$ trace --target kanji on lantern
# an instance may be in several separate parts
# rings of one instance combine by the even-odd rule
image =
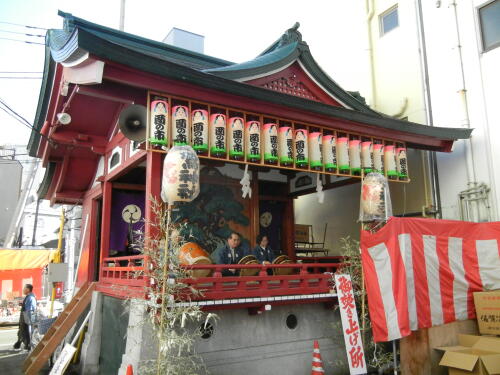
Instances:
[[[173,146],[170,150],[165,158],[163,166],[162,186],[161,197],[164,201],[170,204],[182,201],[188,202],[193,200],[199,195],[199,160],[194,150],[189,146]]]

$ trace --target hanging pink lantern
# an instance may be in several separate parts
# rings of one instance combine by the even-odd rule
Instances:
[[[180,105],[172,107],[172,138],[174,145],[187,145],[189,141],[189,127],[188,123],[189,113],[189,109],[187,106]]]
[[[226,155],[226,114],[215,113],[210,116],[210,151],[212,156],[218,157],[222,157]]]
[[[240,117],[231,117],[229,120],[228,136],[229,142],[229,155],[231,159],[236,160],[243,160],[244,154],[244,119]]]
[[[256,121],[248,121],[246,124],[245,132],[246,146],[245,144],[246,154],[246,160],[253,162],[259,162],[261,158],[260,150],[261,145],[260,122]]]
[[[149,143],[156,145],[166,145],[168,142],[167,136],[168,137],[168,103],[166,100],[153,100],[150,105],[150,126]]]
[[[278,161],[278,128],[277,124],[273,123],[266,123],[263,127],[263,132],[264,154],[264,160],[266,164],[271,164],[275,165]]]
[[[279,157],[280,165],[285,166],[289,166],[293,165],[293,131],[291,127],[280,127],[278,133],[278,153]]]

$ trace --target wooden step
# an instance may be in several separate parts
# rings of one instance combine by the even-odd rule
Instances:
[[[95,289],[95,283],[85,283],[73,298],[46,333],[40,342],[29,355],[26,359],[23,365],[23,370],[26,375],[36,375],[47,361],[61,342],[66,336],[71,328],[75,324],[79,317],[91,302],[92,293]]]

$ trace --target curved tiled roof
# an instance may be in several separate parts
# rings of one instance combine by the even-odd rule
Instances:
[[[39,137],[38,133],[43,125],[52,88],[56,62],[65,65],[71,65],[76,63],[87,54],[119,63],[152,74],[239,96],[268,102],[331,117],[335,119],[353,121],[387,130],[402,132],[444,140],[468,139],[473,129],[433,127],[392,118],[381,114],[371,109],[359,99],[344,90],[324,72],[314,60],[306,43],[302,41],[301,36],[296,27],[286,31],[284,35],[255,59],[248,62],[237,64],[102,26],[77,18],[67,13],[60,12],[65,24],[64,30],[52,30],[48,33],[44,74],[37,113],[29,145],[30,155],[35,155],[39,144]],[[340,100],[347,108],[339,107],[294,96],[239,82],[251,75],[265,74],[298,60],[312,77],[326,90]]]

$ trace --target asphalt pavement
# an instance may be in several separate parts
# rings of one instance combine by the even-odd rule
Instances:
[[[24,360],[27,356],[27,351],[21,350],[14,350],[13,345],[17,340],[17,327],[2,327],[0,330],[0,365],[1,373],[7,375],[22,375],[22,365]]]
[[[13,345],[17,340],[17,327],[13,326],[8,327],[0,327],[0,375],[23,375],[22,369],[23,363],[28,354],[28,352],[24,350],[17,350],[13,349]],[[40,374],[48,374],[48,369],[44,372]]]

